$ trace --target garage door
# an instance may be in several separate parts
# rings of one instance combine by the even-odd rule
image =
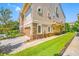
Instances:
[[[25,30],[25,35],[30,36],[30,27],[26,27]]]

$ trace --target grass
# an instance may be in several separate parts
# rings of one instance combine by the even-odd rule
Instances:
[[[75,34],[76,33],[69,33],[71,32],[67,33],[62,36],[56,38],[52,40],[47,41],[38,45],[28,48],[22,51],[15,54],[11,54],[14,56],[53,56],[60,53],[60,52],[65,46],[72,38]]]

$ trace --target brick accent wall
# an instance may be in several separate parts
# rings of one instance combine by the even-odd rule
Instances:
[[[39,39],[49,37],[54,35],[54,33],[50,33],[46,34],[41,34],[33,35],[32,37],[33,41],[35,39]]]
[[[33,23],[32,26],[33,24],[33,35],[36,35],[37,33],[37,23]]]
[[[32,40],[44,38],[52,36],[56,34],[60,34],[61,30],[60,32],[60,25],[56,24],[53,24],[52,27],[53,31],[52,29],[53,32],[45,34],[37,34],[37,23],[33,23],[33,35],[31,37]]]

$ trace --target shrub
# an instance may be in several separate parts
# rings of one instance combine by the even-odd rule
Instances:
[[[6,33],[8,37],[8,38],[12,38],[16,37],[21,36],[21,35],[18,30],[12,30]]]
[[[59,53],[55,54],[53,55],[55,56],[61,56],[61,54]]]
[[[19,32],[19,30],[11,30],[5,33],[7,37],[6,38],[2,37],[0,37],[0,40],[11,38],[16,38],[14,37],[22,36]]]

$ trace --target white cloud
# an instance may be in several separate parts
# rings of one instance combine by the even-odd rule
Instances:
[[[16,9],[14,10],[18,12],[21,11],[21,8],[18,6],[8,3],[8,6],[10,6]]]
[[[10,3],[8,3],[8,6],[15,7],[16,7],[16,6]]]
[[[7,7],[12,7],[16,12],[20,12],[21,10],[22,9],[18,6],[10,3],[6,4],[9,6]]]
[[[15,10],[18,12],[22,11],[21,10],[21,8],[17,6]]]

